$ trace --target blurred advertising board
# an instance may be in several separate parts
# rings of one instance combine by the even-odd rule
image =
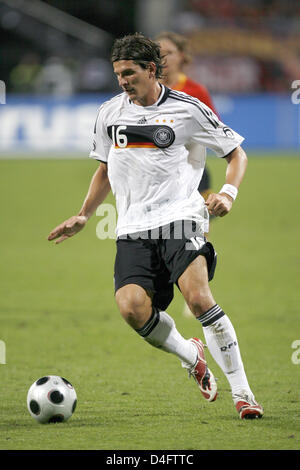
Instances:
[[[23,153],[40,154],[44,152],[79,152],[88,153],[92,145],[94,124],[100,104],[108,99],[112,95],[85,95],[75,96],[71,98],[35,97],[7,95],[5,104],[0,104],[0,157],[9,157],[10,153]],[[300,104],[293,103],[290,95],[265,95],[257,94],[242,95],[214,95],[214,102],[222,121],[245,137],[244,148],[254,150],[300,150]]]

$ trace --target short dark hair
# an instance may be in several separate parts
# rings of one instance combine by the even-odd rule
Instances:
[[[151,61],[156,64],[156,77],[157,79],[161,78],[164,66],[162,60],[160,48],[158,44],[140,33],[134,33],[115,40],[111,54],[111,63],[122,60],[131,60],[136,64],[140,65],[142,68],[147,69]]]

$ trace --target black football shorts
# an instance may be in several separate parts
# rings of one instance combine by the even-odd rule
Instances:
[[[173,299],[174,291],[174,283],[178,286],[177,282],[179,277],[196,257],[203,255],[207,261],[209,280],[213,278],[216,265],[217,255],[211,243],[206,241],[202,233],[193,221],[176,221],[171,224],[155,229],[119,237],[116,242],[117,248],[114,271],[115,292],[120,288],[128,284],[137,284],[152,294],[152,305],[161,310],[165,310]]]

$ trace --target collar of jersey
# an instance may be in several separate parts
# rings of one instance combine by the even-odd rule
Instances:
[[[143,108],[147,108],[157,107],[163,103],[167,99],[170,89],[161,84],[160,85],[162,90],[157,101],[151,105],[147,106],[143,106],[137,105],[134,103],[128,98],[129,99],[129,103],[136,107],[140,109]]]

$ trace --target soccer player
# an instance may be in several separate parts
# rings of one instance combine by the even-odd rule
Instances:
[[[163,31],[155,37],[155,41],[160,45],[162,55],[165,61],[164,73],[161,82],[166,86],[175,90],[184,92],[198,99],[207,105],[217,116],[217,112],[214,106],[213,101],[206,87],[201,84],[196,82],[188,77],[184,72],[185,67],[191,62],[191,56],[189,50],[189,43],[187,38],[177,33],[169,31]],[[211,192],[212,194],[210,173],[206,165],[198,188],[201,194],[204,197],[205,201]],[[193,151],[197,153],[197,144],[194,144]],[[201,153],[201,145],[199,150]]]
[[[100,161],[80,211],[53,229],[48,238],[59,243],[73,236],[81,230],[111,189],[115,196],[118,213],[117,232],[117,250],[115,262],[115,299],[121,314],[127,323],[149,344],[178,357],[182,365],[195,380],[204,398],[211,403],[217,398],[217,387],[213,373],[208,369],[202,341],[197,338],[185,339],[177,329],[174,321],[166,310],[172,299],[174,283],[178,287],[203,330],[208,349],[226,376],[230,385],[234,404],[241,418],[254,418],[263,416],[263,409],[255,400],[246,376],[235,331],[229,318],[215,300],[209,286],[209,280],[213,278],[216,261],[215,251],[211,243],[205,241],[204,232],[208,212],[222,218],[230,212],[246,169],[247,157],[240,145],[244,139],[233,130],[223,124],[211,110],[197,99],[170,89],[159,83],[162,72],[162,60],[159,45],[139,33],[115,40],[111,57],[113,68],[123,92],[101,105],[95,124],[94,147],[89,156]],[[218,194],[211,194],[205,203],[197,189],[205,166],[202,158],[191,160],[184,145],[193,141],[212,149],[218,157],[227,159],[225,183]]]

